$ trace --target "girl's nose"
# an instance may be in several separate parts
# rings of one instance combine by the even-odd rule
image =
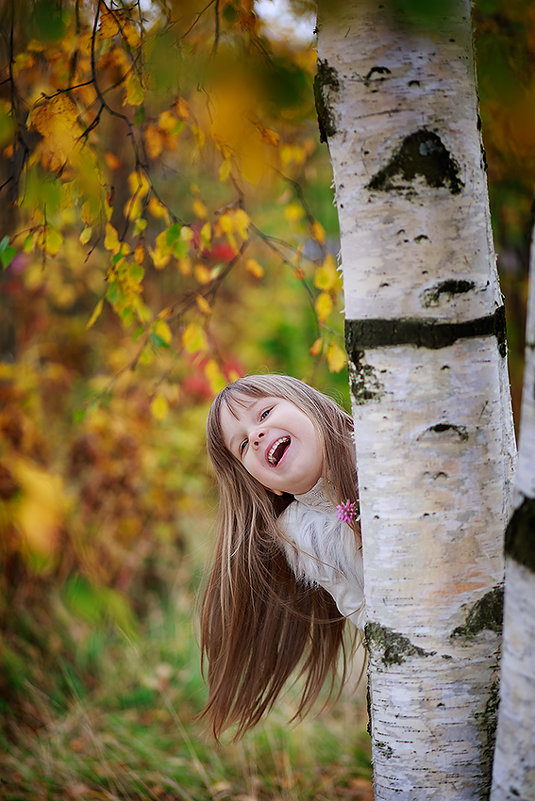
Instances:
[[[252,444],[255,448],[259,447],[261,438],[265,437],[264,436],[264,432],[262,431],[257,431],[253,433],[252,438]]]

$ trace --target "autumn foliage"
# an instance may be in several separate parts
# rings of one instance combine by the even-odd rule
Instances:
[[[209,534],[213,505],[202,434],[208,402],[223,385],[244,372],[279,370],[307,379],[344,401],[346,390],[341,284],[336,258],[337,231],[326,148],[319,143],[311,86],[316,67],[313,41],[271,35],[250,0],[179,0],[128,4],[99,0],[23,0],[0,9],[0,196],[3,200],[0,227],[0,561],[1,616],[8,648],[18,651],[17,626],[22,610],[48,608],[57,589],[61,604],[75,615],[111,619],[127,630],[152,593],[165,593],[194,537]],[[529,173],[534,164],[535,15],[529,4],[484,1],[476,7],[483,125],[496,232],[510,310],[509,330],[521,353],[521,317],[525,254],[532,189]],[[6,661],[4,686],[13,687],[16,661]]]

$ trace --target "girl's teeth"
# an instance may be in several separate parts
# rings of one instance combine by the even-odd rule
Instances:
[[[279,446],[288,444],[290,441],[290,437],[281,437],[273,443],[267,455],[267,459],[271,464],[276,466],[282,457],[282,453],[278,457],[276,456],[277,450]]]

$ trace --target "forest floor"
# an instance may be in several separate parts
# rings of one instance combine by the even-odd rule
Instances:
[[[294,713],[296,691],[289,691],[265,721],[236,744],[228,734],[219,746],[204,733],[198,716],[207,695],[200,671],[200,653],[194,629],[194,594],[178,590],[171,601],[155,603],[135,630],[121,633],[116,626],[93,626],[57,616],[56,629],[48,641],[57,652],[44,658],[28,636],[26,655],[15,657],[12,649],[2,653],[26,661],[20,664],[20,686],[3,703],[3,721],[0,737],[0,798],[4,801],[226,801],[372,801],[369,737],[366,732],[365,679],[346,686],[337,702],[323,710],[320,705],[302,722],[287,724]],[[71,648],[64,648],[67,630]]]

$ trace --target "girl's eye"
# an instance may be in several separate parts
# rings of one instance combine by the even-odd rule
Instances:
[[[274,407],[272,407],[263,411],[260,416],[260,419],[263,420],[265,419],[272,409]]]
[[[240,444],[239,449],[240,454],[242,454],[244,451],[247,444],[247,440],[245,440]]]

